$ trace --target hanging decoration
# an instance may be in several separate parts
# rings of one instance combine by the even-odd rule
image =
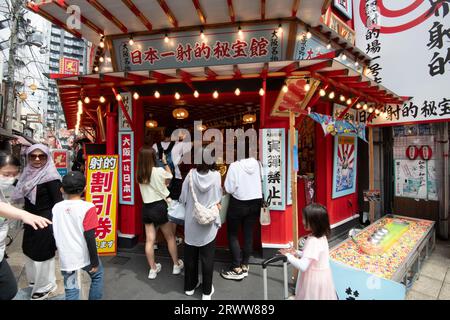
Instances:
[[[177,108],[173,110],[172,114],[174,118],[179,120],[186,119],[189,115],[188,111],[186,109],[182,108]]]
[[[340,120],[336,120],[331,116],[313,112],[309,114],[310,118],[321,125],[325,136],[329,134],[333,136],[338,135],[351,134],[355,134],[361,139],[367,143],[365,131],[366,127],[365,123],[356,123],[352,121]]]

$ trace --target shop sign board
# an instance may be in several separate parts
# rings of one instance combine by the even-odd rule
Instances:
[[[29,123],[41,123],[41,115],[39,114],[27,114],[26,117],[26,121]]]
[[[427,161],[422,159],[416,160],[397,159],[395,162],[395,196],[408,198],[438,201],[438,188],[437,190],[438,183],[436,173],[436,160],[429,160]]]
[[[165,42],[165,34],[145,35],[134,37],[134,44],[130,46],[128,37],[121,37],[113,39],[115,71],[131,71],[210,66],[215,65],[230,65],[246,63],[261,63],[286,60],[289,24],[284,22],[282,26],[284,31],[280,33],[278,24],[242,26],[242,37],[238,33],[236,27],[232,27],[204,30],[204,37],[201,38],[199,30],[169,33],[169,41]]]
[[[131,120],[133,116],[133,113],[132,106],[133,102],[131,92],[122,92],[124,93],[120,93],[122,100],[124,106],[128,113],[130,117]],[[131,131],[131,127],[123,113],[122,109],[119,105],[118,111],[119,109],[119,131]]]
[[[96,230],[96,237],[98,253],[102,255],[115,255],[117,251],[117,190],[119,159],[118,155],[89,155],[87,161],[87,180],[86,201],[91,202],[96,206],[99,224]]]
[[[262,136],[261,143],[263,171],[263,193],[266,200],[269,204],[269,210],[285,210],[286,202],[286,170],[285,166],[286,160],[285,133],[285,129],[281,128],[275,129],[262,129]]]
[[[352,9],[353,5],[353,1],[351,0],[334,0],[333,5],[337,10],[349,19],[352,19],[353,17],[353,11]]]
[[[130,131],[131,132],[119,132],[119,159],[120,163],[119,184],[119,203],[127,205],[134,205],[134,162],[134,132]]]
[[[56,168],[60,175],[63,177],[68,174],[69,164],[69,157],[68,152],[70,151],[63,149],[56,149],[51,151],[52,157]]]
[[[333,199],[354,193],[356,190],[357,156],[357,139],[356,135],[341,135],[335,136],[334,145],[333,172],[333,188],[332,197]]]
[[[355,5],[355,14],[356,46],[370,56],[372,60],[368,70],[376,82],[391,90],[401,96],[414,97],[403,105],[390,105],[387,109],[387,115],[379,115],[373,118],[371,123],[375,125],[388,125],[436,121],[450,121],[450,97],[446,89],[450,81],[450,43],[447,32],[450,27],[450,17],[448,1],[417,1],[412,5],[413,1],[389,1],[389,8],[383,8],[381,0],[356,0]],[[360,115],[360,121],[366,121],[369,113],[362,111]]]
[[[23,133],[24,128],[24,124],[19,121],[18,121],[14,119],[12,121],[12,129],[20,133]]]
[[[334,31],[341,37],[353,45],[355,45],[355,39],[356,35],[354,30],[350,27],[335,14],[332,12],[331,7],[330,7],[322,18],[324,24]]]

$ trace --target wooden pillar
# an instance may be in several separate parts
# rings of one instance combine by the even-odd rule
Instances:
[[[369,180],[369,190],[374,190],[374,159],[373,138],[373,128],[369,126]],[[369,203],[369,220],[372,224],[375,220],[375,202],[371,201]]]

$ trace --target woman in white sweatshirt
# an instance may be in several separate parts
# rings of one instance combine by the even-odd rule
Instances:
[[[233,162],[229,167],[224,186],[227,193],[231,194],[227,215],[227,233],[229,245],[232,256],[232,264],[229,270],[221,272],[221,276],[226,279],[233,280],[241,280],[248,275],[249,265],[248,267],[249,259],[252,250],[253,230],[255,223],[258,221],[262,202],[262,191],[260,165],[256,159],[252,158],[249,158]],[[242,257],[238,237],[239,227],[242,227],[244,242]]]

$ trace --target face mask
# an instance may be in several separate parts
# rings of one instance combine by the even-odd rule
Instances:
[[[16,180],[16,178],[14,177],[0,177],[0,187],[1,189],[5,189],[12,186]]]

